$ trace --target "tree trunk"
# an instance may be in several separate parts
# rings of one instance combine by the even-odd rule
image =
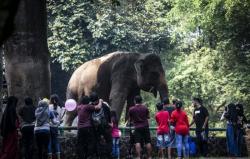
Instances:
[[[47,43],[47,21],[46,4],[46,0],[20,0],[20,2],[16,17],[14,21],[15,30],[12,36],[8,39],[4,45],[4,51],[6,66],[6,77],[8,88],[8,94],[13,95],[19,98],[19,104],[23,104],[23,99],[28,96],[33,98],[36,102],[40,98],[49,97],[50,93],[50,78],[49,55]]]

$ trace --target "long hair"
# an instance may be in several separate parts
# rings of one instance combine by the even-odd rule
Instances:
[[[1,134],[3,137],[7,136],[10,132],[16,129],[16,121],[17,119],[16,108],[18,100],[16,97],[12,96],[10,96],[7,101],[7,105],[3,114],[1,122]]]
[[[112,123],[116,126],[118,126],[118,119],[115,111],[112,110],[111,113],[111,119]]]
[[[57,94],[53,94],[52,96],[51,94],[50,101],[50,102],[53,106],[56,111],[58,109],[56,108],[60,105],[59,102],[59,98]]]

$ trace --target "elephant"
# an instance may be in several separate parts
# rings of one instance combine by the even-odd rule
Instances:
[[[84,95],[89,95],[93,91],[97,92],[98,96],[109,103],[112,110],[116,112],[119,119],[120,119],[121,114],[126,101],[127,102],[126,115],[130,107],[134,105],[134,98],[136,95],[140,95],[140,90],[142,90],[153,93],[156,98],[158,91],[161,99],[168,98],[168,88],[166,83],[164,70],[162,66],[160,58],[155,54],[149,53],[145,54],[126,52],[121,52],[117,51],[106,55],[102,57],[88,61],[75,70],[72,75],[68,83],[66,97],[68,99],[74,99],[79,102],[80,97]],[[76,116],[76,111],[71,112],[66,112],[66,118],[65,125],[70,126]]]

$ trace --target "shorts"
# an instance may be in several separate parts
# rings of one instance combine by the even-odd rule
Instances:
[[[169,147],[170,142],[170,138],[169,134],[160,134],[162,135],[157,135],[156,147],[157,146],[159,148],[164,148]]]
[[[146,144],[151,143],[151,141],[150,132],[148,127],[144,128],[136,128],[134,132],[134,142],[137,143]]]

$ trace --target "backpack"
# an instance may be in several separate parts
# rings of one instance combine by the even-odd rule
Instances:
[[[105,113],[103,108],[101,108],[98,112],[94,111],[92,114],[91,119],[92,117],[92,123],[94,127],[105,126],[106,126],[108,122],[107,121],[106,116],[105,118]]]

